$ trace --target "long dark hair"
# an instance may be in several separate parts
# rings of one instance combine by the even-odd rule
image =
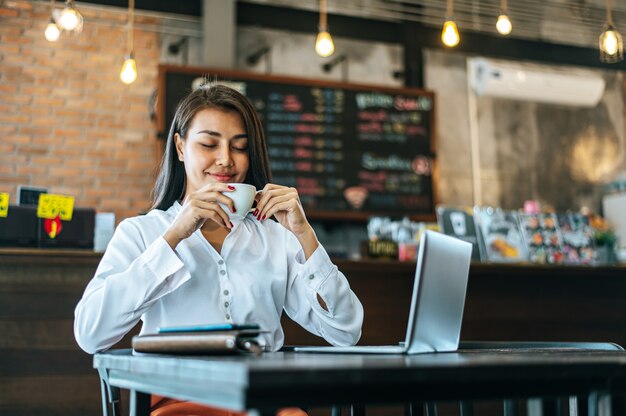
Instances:
[[[178,105],[167,139],[166,146],[152,193],[153,203],[151,209],[167,210],[174,202],[182,197],[185,190],[185,173],[184,164],[178,159],[175,142],[175,133],[179,134],[181,138],[186,139],[189,127],[194,116],[203,109],[212,108],[229,111],[234,111],[240,115],[245,125],[248,141],[249,168],[244,183],[253,185],[258,189],[262,189],[271,179],[271,174],[266,142],[261,123],[257,113],[247,98],[234,89],[220,84],[212,83],[200,87],[185,97]]]

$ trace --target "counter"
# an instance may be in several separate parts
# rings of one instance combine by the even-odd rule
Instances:
[[[9,414],[62,414],[69,415],[99,414],[100,410],[100,391],[97,374],[92,368],[91,357],[80,350],[73,338],[73,311],[103,254],[80,250],[2,249],[0,251],[0,387],[0,407]],[[585,267],[472,264],[462,332],[462,340],[614,341],[626,347],[626,267]],[[361,344],[396,343],[402,339],[406,328],[415,264],[377,260],[350,261],[337,259],[337,264],[366,308]],[[287,344],[323,344],[320,340],[284,317],[283,321]],[[137,328],[117,346],[128,347]]]
[[[521,264],[488,264],[474,263],[471,267],[461,336],[462,340],[569,341],[614,341],[626,347],[626,265],[608,266],[560,266]],[[355,261],[337,260],[336,264],[348,278],[352,288],[365,306],[365,318],[361,343],[394,343],[402,339],[406,331],[415,264],[392,261],[371,260]],[[308,343],[321,343],[317,338],[308,334],[295,325],[285,322],[286,339],[304,340]]]

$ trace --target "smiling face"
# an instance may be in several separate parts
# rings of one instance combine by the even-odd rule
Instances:
[[[211,182],[234,183],[244,183],[249,167],[248,138],[242,118],[237,112],[211,108],[207,108],[197,112],[190,123],[186,139],[177,134],[175,136],[176,148],[179,160],[184,162],[186,181],[185,196],[194,191]]]

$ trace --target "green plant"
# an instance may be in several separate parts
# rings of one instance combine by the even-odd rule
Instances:
[[[590,217],[590,224],[594,232],[593,236],[594,240],[596,246],[606,246],[611,247],[615,245],[616,240],[616,236],[615,232],[605,219],[598,215],[592,214]]]

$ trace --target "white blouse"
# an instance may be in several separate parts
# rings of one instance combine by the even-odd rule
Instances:
[[[225,239],[220,254],[213,248],[198,230],[172,250],[162,236],[182,209],[177,201],[166,211],[154,210],[144,216],[127,219],[120,223],[96,271],[75,311],[74,333],[78,343],[88,354],[104,350],[115,344],[142,319],[141,333],[155,333],[159,327],[219,323],[256,323],[267,332],[258,339],[267,349],[278,350],[284,344],[284,334],[279,324],[283,308],[288,316],[310,332],[321,336],[331,344],[342,346],[355,344],[360,337],[364,309],[344,276],[331,261],[321,244],[306,262],[299,242],[291,232],[272,220],[259,221],[250,214],[243,220],[232,219],[234,227]],[[328,311],[322,308],[317,299],[317,293],[325,301]]]

